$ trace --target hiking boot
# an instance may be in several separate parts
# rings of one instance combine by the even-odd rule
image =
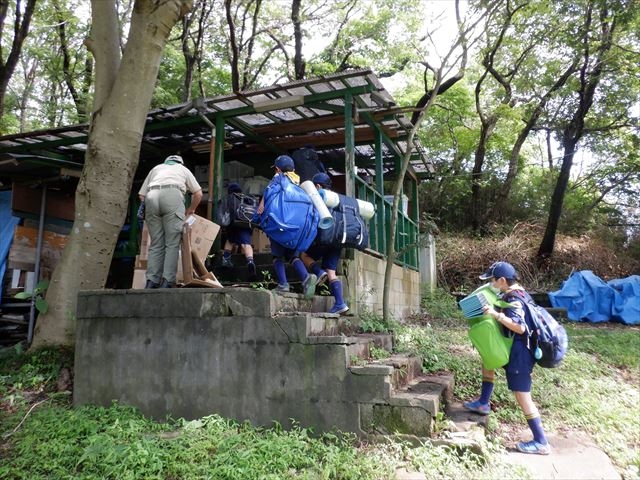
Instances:
[[[473,401],[465,402],[463,404],[464,408],[476,413],[483,415],[488,415],[491,411],[490,404],[482,404],[478,399]]]
[[[516,449],[520,452],[529,454],[548,455],[551,453],[551,448],[549,443],[545,444],[541,444],[534,440],[527,442],[518,442],[516,445]]]
[[[255,263],[251,262],[247,264],[247,266],[248,276],[250,281],[254,281],[257,280],[257,272]]]
[[[223,257],[222,260],[221,266],[227,268],[233,268],[234,266],[233,262],[232,262],[231,258],[227,258]]]
[[[290,290],[290,286],[287,284],[278,284],[275,289],[278,292],[289,292]]]
[[[317,282],[317,278],[315,274],[308,274],[302,284],[303,293],[305,299],[310,299],[314,297]]]
[[[342,315],[346,313],[349,309],[347,305],[343,303],[344,304],[335,304],[329,311],[329,313],[332,313]]]
[[[328,275],[326,271],[322,270],[322,272],[318,277],[316,284],[316,287],[321,285],[324,284],[328,277]]]

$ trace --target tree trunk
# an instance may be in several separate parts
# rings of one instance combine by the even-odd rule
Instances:
[[[119,39],[107,36],[103,39],[107,44],[96,43],[93,48],[96,55],[96,79],[102,79],[96,86],[96,111],[93,116],[84,168],[76,193],[75,221],[60,262],[54,272],[46,297],[49,307],[48,313],[39,317],[32,348],[50,344],[74,345],[77,294],[80,290],[104,288],[115,246],[125,218],[134,174],[138,164],[141,141],[163,51],[170,31],[175,24],[191,7],[191,0],[176,0],[159,3],[151,0],[138,0],[133,10],[129,38],[119,68],[114,72],[112,84],[107,81],[110,72],[98,72],[107,65],[113,64],[113,46]],[[104,9],[105,0],[92,0],[94,24],[106,21],[99,13]],[[117,31],[117,25],[113,24],[100,32]],[[107,48],[108,58],[100,58],[101,48]],[[115,14],[115,2],[110,2],[111,12]]]
[[[554,249],[555,239],[562,211],[564,198],[567,189],[574,156],[577,143],[573,138],[568,138],[563,144],[563,151],[564,153],[559,176],[551,199],[548,219],[544,234],[537,255],[539,263],[544,261],[552,255]]]
[[[563,156],[560,173],[552,197],[546,229],[537,254],[537,263],[541,264],[552,256],[565,193],[569,182],[571,168],[578,143],[584,134],[585,128],[585,120],[592,107],[597,88],[602,78],[603,71],[609,67],[610,51],[613,45],[613,38],[617,23],[618,15],[625,16],[625,10],[612,14],[608,9],[606,3],[602,3],[598,15],[592,15],[593,4],[589,6],[588,13],[585,22],[582,57],[582,63],[580,70],[578,96],[579,100],[571,120],[562,133]],[[597,47],[594,54],[588,40],[594,40]],[[594,22],[595,18],[599,19],[599,23]]]
[[[294,75],[296,80],[304,79],[305,73],[305,67],[306,67],[302,52],[303,42],[302,28],[300,16],[300,12],[301,0],[292,0],[292,9],[291,18],[294,29],[294,38],[295,52],[293,61],[294,65]]]

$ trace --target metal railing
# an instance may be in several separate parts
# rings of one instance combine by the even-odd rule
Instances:
[[[359,177],[355,177],[356,189],[356,198],[370,202],[374,205],[376,213],[369,221],[369,242],[370,248],[386,257],[389,251],[388,241],[389,237],[389,228],[391,221],[392,202],[386,200],[383,195],[374,189]],[[417,222],[399,209],[397,217],[397,222],[395,244],[395,252],[403,252],[396,257],[396,264],[418,270],[418,250],[417,246],[419,229]]]

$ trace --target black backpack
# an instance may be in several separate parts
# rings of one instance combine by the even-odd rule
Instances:
[[[339,204],[330,211],[334,220],[334,224],[330,227],[326,229],[318,229],[318,233],[316,239],[317,244],[323,246],[337,246],[353,248],[363,250],[368,247],[369,239],[369,234],[367,226],[360,213],[360,208],[356,199],[339,194]]]
[[[568,337],[565,328],[544,308],[536,304],[531,297],[527,294],[523,298],[513,293],[504,298],[507,301],[517,300],[522,304],[530,322],[530,327],[527,323],[528,344],[528,348],[536,360],[537,364],[546,368],[555,368],[560,364],[565,355],[568,348]],[[540,349],[538,358],[536,355],[536,350]]]
[[[258,207],[260,201],[259,197],[242,193],[232,192],[218,202],[218,223],[224,227],[252,228],[253,223],[252,219]]]
[[[300,178],[300,183],[301,183],[307,180],[311,180],[316,173],[326,173],[326,168],[319,158],[317,152],[313,149],[308,147],[304,147],[293,152],[291,156],[294,161],[295,172]]]

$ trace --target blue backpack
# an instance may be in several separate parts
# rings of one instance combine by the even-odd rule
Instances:
[[[514,292],[505,297],[505,301],[517,300],[523,305],[526,317],[529,322],[525,322],[528,336],[528,348],[536,360],[537,364],[546,368],[554,368],[558,366],[564,357],[568,348],[568,337],[565,329],[546,309],[536,304],[531,297],[527,293],[523,298]]]
[[[255,214],[252,220],[262,229],[269,238],[286,248],[299,252],[307,250],[315,238],[320,217],[309,195],[299,186],[295,184],[284,174],[276,174],[263,193],[264,209],[261,215]]]

